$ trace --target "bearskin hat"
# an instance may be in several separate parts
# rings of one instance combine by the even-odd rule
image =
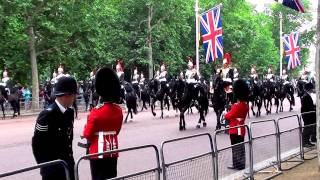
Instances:
[[[95,85],[97,94],[101,96],[104,102],[119,103],[120,99],[120,82],[118,77],[114,70],[111,69],[107,67],[102,67],[104,68],[99,69],[97,73],[96,74],[96,78]]]
[[[236,81],[235,81],[233,85],[233,90],[235,99],[240,100],[246,101],[248,98],[249,92],[249,88],[245,80],[241,79],[240,79]]]
[[[305,91],[309,91],[313,89],[314,87],[312,83],[310,82],[309,82],[304,85],[304,89]]]

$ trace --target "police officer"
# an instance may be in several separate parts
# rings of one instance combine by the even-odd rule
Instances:
[[[122,110],[118,104],[120,100],[120,83],[118,78],[115,72],[111,69],[106,67],[99,70],[96,75],[96,90],[100,97],[102,103],[96,107],[92,109],[88,118],[87,123],[84,130],[83,135],[90,142],[89,153],[91,154],[96,153],[100,153],[104,152],[118,149],[118,135],[121,129],[123,117]],[[103,180],[115,177],[117,176],[117,167],[118,153],[112,153],[110,154],[106,154],[104,155],[91,157],[90,162],[92,180]]]
[[[62,76],[64,77],[60,77],[55,85],[54,94],[56,97],[55,102],[50,105],[47,109],[42,111],[39,115],[36,122],[35,128],[34,135],[32,139],[32,145],[33,153],[37,163],[42,163],[58,159],[64,160],[67,164],[69,168],[71,179],[74,179],[73,175],[74,165],[73,151],[72,149],[73,133],[74,113],[71,107],[75,99],[77,91],[77,84],[75,79],[71,77]],[[62,180],[66,179],[64,170],[61,166],[55,165],[57,166],[52,166],[41,168],[40,174],[42,175],[42,180]]]

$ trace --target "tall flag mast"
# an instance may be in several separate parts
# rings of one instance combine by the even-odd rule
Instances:
[[[199,0],[195,0],[195,14],[196,18],[195,16],[196,20],[196,66],[197,74],[200,75],[199,66],[200,68],[199,63],[199,39],[200,41],[199,33],[200,29],[199,22]]]

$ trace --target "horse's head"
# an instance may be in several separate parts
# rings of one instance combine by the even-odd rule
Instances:
[[[212,88],[216,90],[222,88],[223,90],[223,81],[220,75],[221,74],[214,74],[212,78]]]

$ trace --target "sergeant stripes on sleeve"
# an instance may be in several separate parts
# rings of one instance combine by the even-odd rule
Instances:
[[[48,125],[41,125],[37,123],[36,124],[36,129],[39,131],[48,131]]]

